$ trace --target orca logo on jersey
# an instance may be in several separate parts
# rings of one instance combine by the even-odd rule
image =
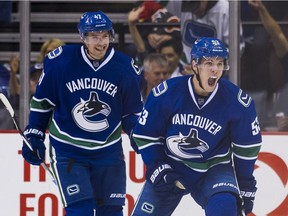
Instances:
[[[188,135],[187,136],[183,136],[181,132],[179,132],[179,135],[167,137],[167,145],[171,153],[173,153],[176,157],[184,159],[203,158],[202,154],[197,153],[198,150],[202,153],[208,150],[209,148],[208,144],[202,140],[198,137],[198,131],[195,129],[191,129]]]
[[[63,51],[62,47],[61,46],[52,51],[47,54],[47,55],[49,59],[53,59],[59,56]]]
[[[90,96],[88,100],[84,101],[81,97],[80,99],[80,103],[79,103],[74,107],[72,111],[72,115],[76,124],[82,129],[86,131],[93,132],[97,132],[102,131],[109,127],[109,124],[106,118],[110,113],[111,109],[108,104],[100,100],[98,94],[95,92],[90,92]]]
[[[245,107],[249,107],[251,103],[252,99],[251,98],[248,94],[244,93],[240,88],[238,95],[238,101]]]

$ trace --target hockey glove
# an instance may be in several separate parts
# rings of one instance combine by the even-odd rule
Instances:
[[[254,181],[239,181],[240,193],[242,197],[243,201],[243,209],[246,215],[252,212],[253,206],[254,204],[255,194],[257,190],[256,184],[256,180],[252,180]]]
[[[45,137],[45,133],[37,129],[32,128],[28,126],[27,126],[24,132],[24,134],[31,144],[33,149],[33,151],[30,150],[30,149],[25,142],[23,142],[22,151],[22,155],[25,160],[29,163],[33,165],[39,165],[44,161],[45,157],[45,152],[46,148],[44,143]]]
[[[184,184],[183,186],[183,181],[178,173],[176,173],[170,165],[161,161],[147,166],[146,176],[146,180],[151,184],[155,192],[162,196],[166,196],[166,194],[175,193],[180,193],[184,194],[185,188]]]

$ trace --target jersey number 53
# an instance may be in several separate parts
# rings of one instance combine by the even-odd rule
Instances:
[[[145,109],[144,108],[141,114],[141,116],[138,121],[141,125],[145,125],[147,120],[148,114],[149,114],[147,110]]]

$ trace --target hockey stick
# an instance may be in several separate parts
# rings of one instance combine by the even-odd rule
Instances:
[[[10,103],[6,97],[3,93],[0,93],[0,100],[1,100],[8,111],[12,119],[15,126],[22,138],[22,139],[29,148],[31,151],[36,153],[33,149],[31,144],[24,134],[22,130],[20,129],[19,125],[16,120],[14,111]],[[55,185],[57,185],[57,183],[55,178],[52,172],[44,162],[44,160],[40,165],[46,170],[52,179]],[[40,158],[38,154],[39,160]]]

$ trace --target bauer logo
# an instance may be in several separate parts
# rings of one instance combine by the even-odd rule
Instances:
[[[80,189],[78,185],[76,184],[72,185],[71,185],[67,187],[67,191],[69,195],[73,195],[76,194],[80,192]]]
[[[118,193],[111,193],[110,196],[110,198],[125,198],[126,196],[126,194]]]

